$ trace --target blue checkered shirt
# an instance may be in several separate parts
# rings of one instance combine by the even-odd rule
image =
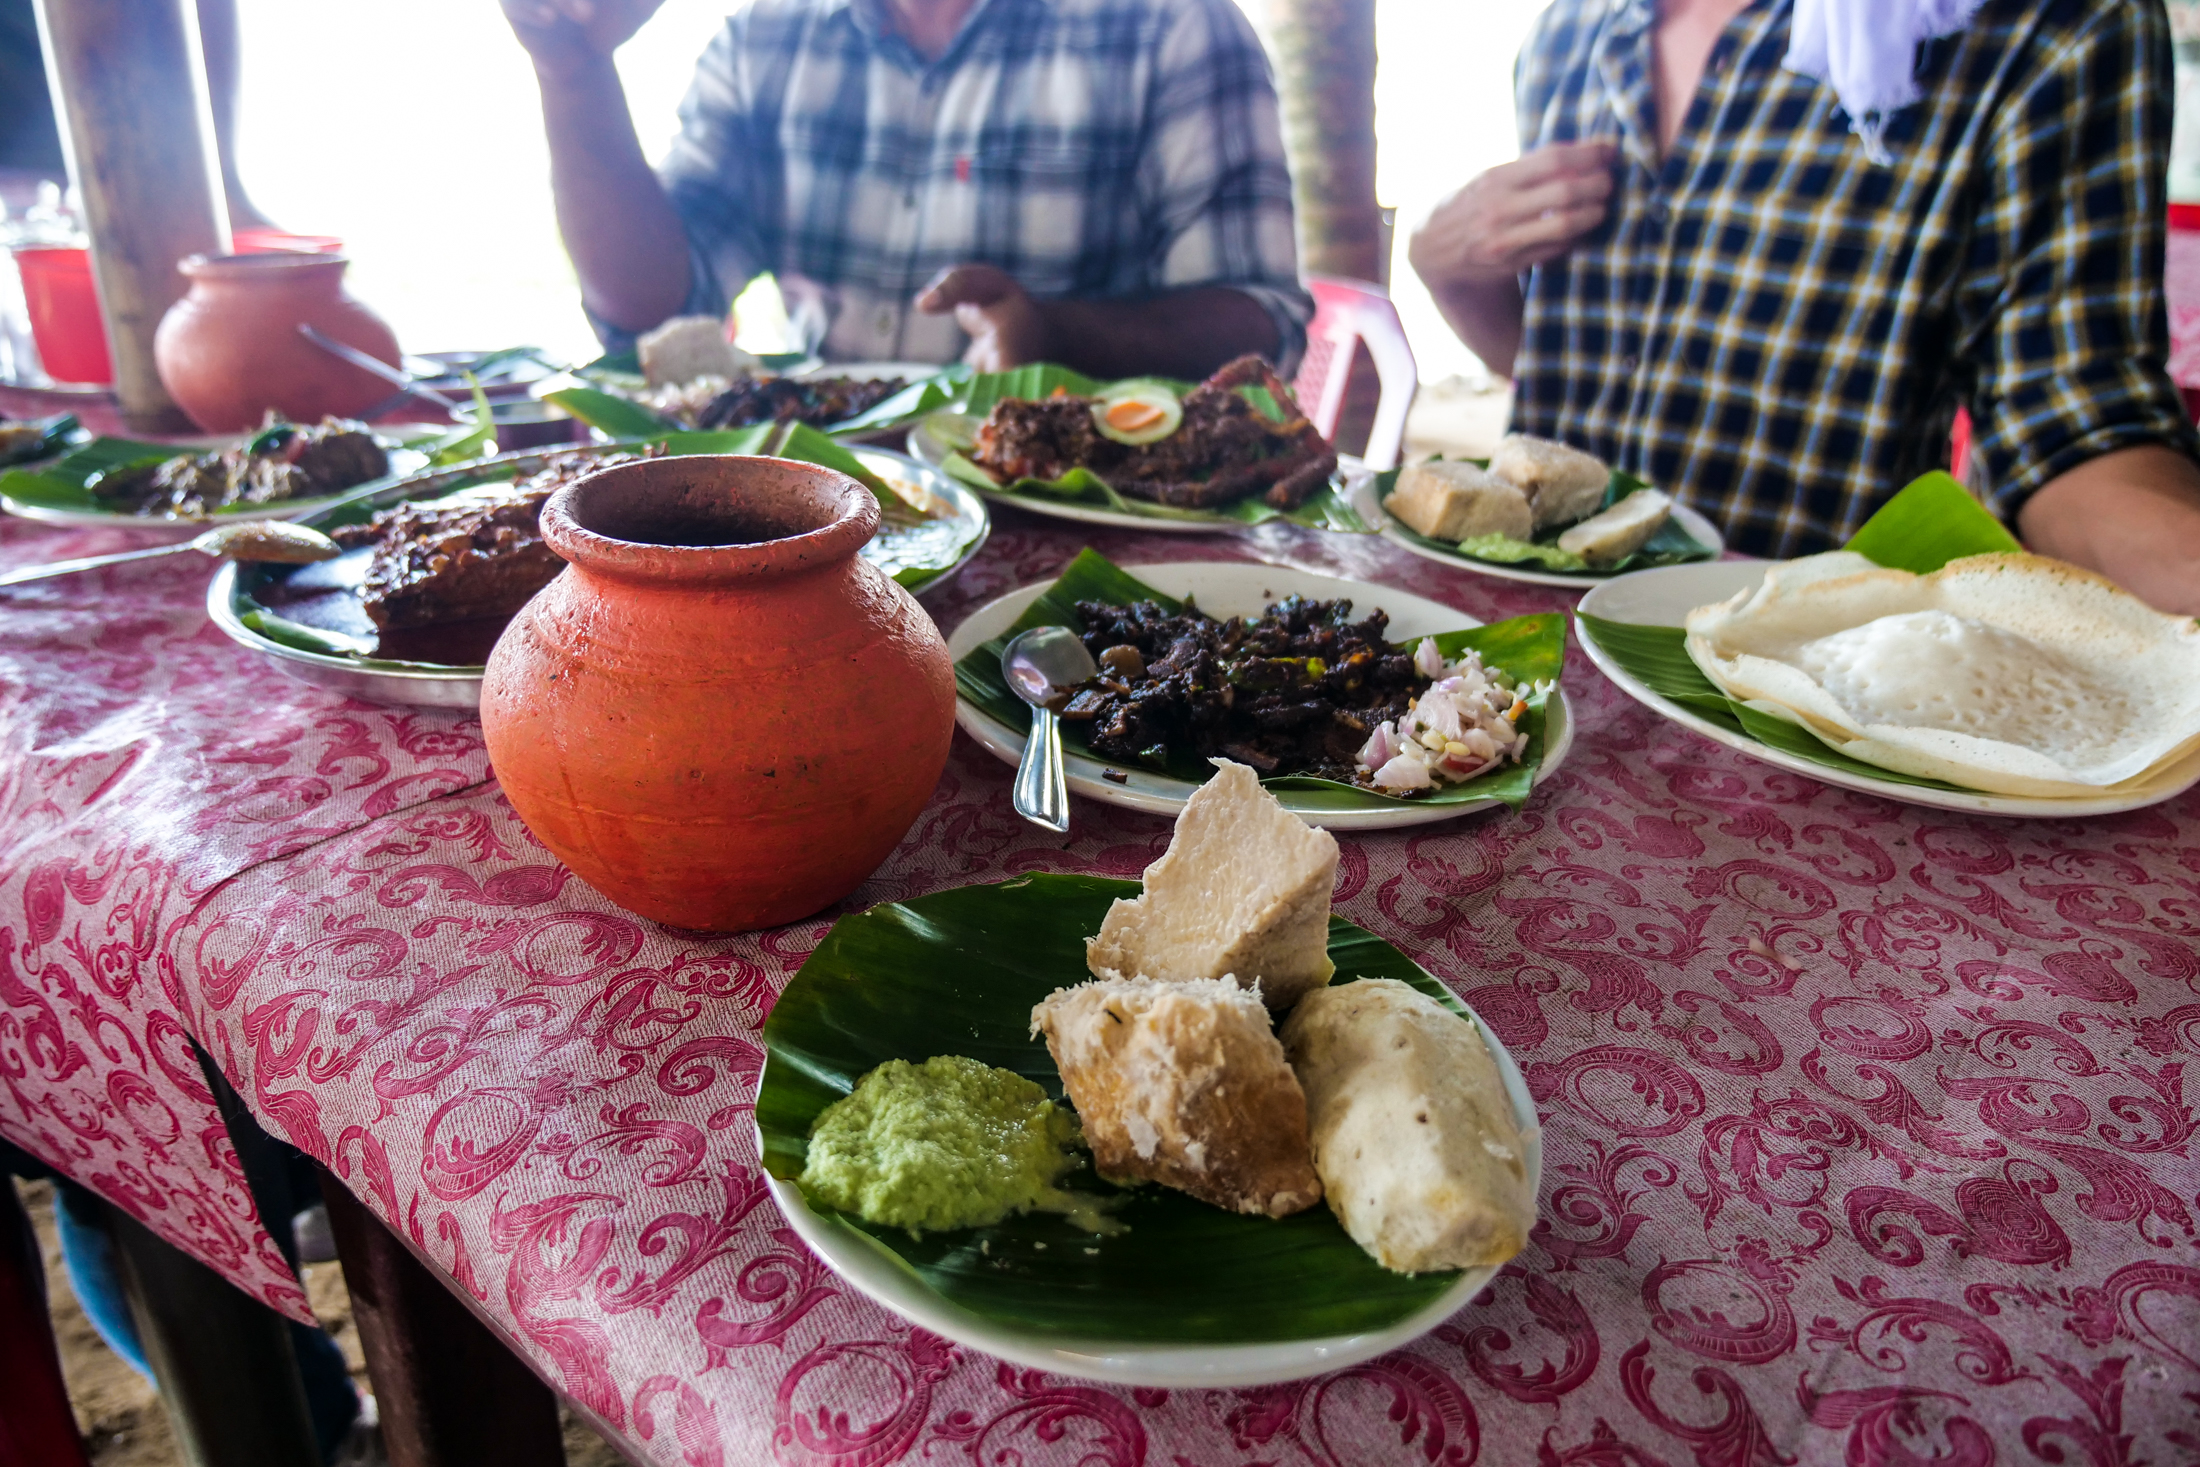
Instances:
[[[1679,495],[1723,524],[1734,549],[1778,558],[1835,548],[1911,477],[1947,463],[1950,426],[1960,404],[1974,419],[1974,482],[2007,517],[2039,486],[2092,457],[2143,442],[2200,450],[2171,378],[2162,283],[2172,93],[2170,40],[2161,0],[1987,0],[1967,31],[1920,47],[1921,103],[1895,114],[1884,133],[1893,166],[1872,164],[1827,85],[1785,71],[1791,0],[1758,0],[1720,39],[1670,155],[1659,157],[1651,73],[1654,0],[1554,0],[1521,55],[1516,89],[1524,146],[1617,135],[1624,151],[1611,216],[1582,246],[1527,275],[1524,345],[1517,360],[1515,427],[1576,443]]]
[[[1273,317],[1285,355],[1298,350],[1312,305],[1298,281],[1291,196],[1272,79],[1264,52],[1233,0],[981,0],[947,54],[932,64],[884,26],[877,0],[755,0],[731,18],[704,56],[682,110],[683,129],[659,172],[689,236],[694,263],[690,312],[717,314],[756,273],[774,271],[796,312],[813,303],[825,316],[824,355],[836,359],[952,361],[968,343],[951,317],[917,313],[909,302],[940,269],[965,262],[998,265],[1039,299],[1133,297],[1198,286],[1228,286],[1254,297]]]

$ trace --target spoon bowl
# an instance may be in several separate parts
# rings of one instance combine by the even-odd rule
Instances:
[[[1060,834],[1069,830],[1068,794],[1057,710],[1073,688],[1096,675],[1098,668],[1077,634],[1064,626],[1033,627],[1013,638],[1002,650],[1003,675],[1010,688],[1033,709],[1031,733],[1026,742],[1012,790],[1012,803],[1019,816]]]

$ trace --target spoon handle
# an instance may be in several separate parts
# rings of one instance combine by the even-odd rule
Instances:
[[[151,558],[194,549],[192,542],[185,541],[174,544],[127,552],[54,562],[17,569],[0,575],[0,587],[9,586],[68,575],[105,566]]]
[[[1013,787],[1012,804],[1018,814],[1032,823],[1061,834],[1067,832],[1070,824],[1069,803],[1058,717],[1053,711],[1039,706],[1033,710],[1031,731],[1022,754]]]

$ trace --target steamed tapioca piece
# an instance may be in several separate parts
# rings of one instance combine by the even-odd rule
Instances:
[[[1258,986],[1272,1008],[1285,1009],[1302,994],[1329,981],[1335,969],[1327,953],[1328,924],[1339,851],[1333,836],[1302,823],[1261,786],[1252,768],[1216,758],[1217,774],[1187,800],[1166,853],[1145,870],[1143,895],[1114,902],[1098,935],[1087,942],[1088,966],[1095,976],[1178,980],[1231,977],[1244,986]]]
[[[1525,541],[1533,533],[1533,514],[1523,491],[1469,463],[1438,460],[1403,468],[1385,505],[1394,516],[1425,537],[1454,542],[1491,533]]]
[[[1882,567],[1852,552],[1836,552],[1772,566],[1759,586],[1688,614],[1688,648],[1693,660],[1730,698],[1801,724],[1850,757],[1896,771],[1997,793],[2054,798],[2133,789],[2200,746],[2200,631],[2189,618],[2166,617],[2098,576],[2039,556],[2002,554],[1967,557],[1926,576]]]
[[[1305,1099],[1257,995],[1224,978],[1183,982],[1104,979],[1057,991],[1032,1011],[1033,1030],[1044,1035],[1102,1177],[1119,1182],[1151,1180],[1231,1211],[1280,1218],[1318,1202],[1322,1190],[1310,1160]]]
[[[1350,1236],[1387,1269],[1411,1273],[1501,1264],[1521,1250],[1535,1221],[1536,1205],[1525,1137],[1494,1059],[1476,1027],[1409,985],[1393,980],[1364,979],[1317,991],[1301,1001],[1284,1025],[1280,1036],[1306,1096],[1314,1158],[1329,1206]]]
[[[1489,473],[1521,488],[1530,502],[1535,531],[1572,523],[1594,514],[1601,505],[1610,483],[1611,469],[1600,459],[1555,441],[1514,432],[1503,439],[1489,461]]]
[[[1635,491],[1606,509],[1573,526],[1558,538],[1558,548],[1580,556],[1591,568],[1610,568],[1642,548],[1670,518],[1673,506],[1670,497],[1652,488]]]

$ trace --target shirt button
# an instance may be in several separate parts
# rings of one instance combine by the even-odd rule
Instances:
[[[1649,212],[1651,220],[1661,227],[1669,223],[1671,218],[1671,209],[1663,200],[1652,203]]]
[[[1624,371],[1631,373],[1636,370],[1639,364],[1638,358],[1633,352],[1623,356],[1619,362]]]
[[[882,308],[877,318],[876,325],[878,334],[882,337],[891,336],[894,326],[894,313],[889,309]]]

